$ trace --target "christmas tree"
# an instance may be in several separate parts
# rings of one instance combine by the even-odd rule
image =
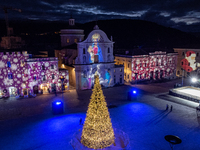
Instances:
[[[81,141],[82,144],[89,148],[98,149],[107,147],[113,144],[115,139],[111,121],[104,95],[103,94],[100,83],[99,82],[99,76],[97,75],[95,75],[95,82],[93,92],[91,96],[90,102],[88,108],[82,132]]]

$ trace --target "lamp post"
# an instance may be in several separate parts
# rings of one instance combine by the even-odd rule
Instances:
[[[63,89],[63,83],[65,78],[62,76],[61,75],[60,79],[62,83],[61,90],[62,88],[62,98],[64,101],[63,96],[63,91],[64,87]]]
[[[184,70],[185,69],[181,68],[182,72],[182,88],[183,86],[183,82]]]
[[[135,73],[135,88],[137,85],[137,77],[138,73]]]

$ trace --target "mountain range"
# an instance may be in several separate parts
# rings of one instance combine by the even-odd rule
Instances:
[[[139,20],[117,19],[113,20],[103,20],[90,22],[83,24],[75,23],[79,28],[84,29],[85,39],[87,36],[93,29],[96,24],[98,25],[100,29],[104,31],[107,35],[109,39],[112,37],[114,42],[114,49],[131,49],[140,47],[145,48],[153,48],[151,47],[158,48],[166,49],[179,48],[200,48],[200,38],[198,33],[194,34],[184,32],[179,30],[167,27],[149,21]],[[41,45],[45,43],[57,45],[60,45],[60,37],[58,33],[61,29],[66,29],[69,23],[65,21],[61,22],[39,21],[33,21],[27,20],[29,21],[13,21],[9,22],[9,25],[14,28],[14,33],[19,36],[20,36],[25,40],[27,44],[32,45],[39,44]],[[5,21],[1,19],[0,24],[1,28],[0,29],[0,37],[6,35],[6,30]]]

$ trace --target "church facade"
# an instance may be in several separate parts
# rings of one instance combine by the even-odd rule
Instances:
[[[55,56],[58,57],[59,63],[58,61],[59,68],[66,68],[69,72],[69,83],[77,89],[79,90],[92,89],[94,84],[94,77],[95,73],[99,75],[100,80],[100,84],[104,87],[111,87],[118,84],[124,84],[124,72],[123,65],[115,65],[113,53],[113,46],[114,42],[108,38],[106,34],[96,25],[93,31],[91,31],[86,39],[82,41],[82,38],[79,38],[79,41],[75,41],[70,45],[62,44],[67,41],[62,39],[63,35],[61,35],[61,46],[64,45],[60,50],[55,50]],[[69,27],[71,28],[65,30],[66,32],[71,31],[75,31],[78,29],[72,29],[75,23]],[[65,34],[65,39],[71,39],[71,34]],[[81,34],[76,34],[83,38],[83,31]],[[69,25],[71,22],[72,19],[69,19]]]
[[[116,84],[123,84],[123,66],[119,66],[115,65],[113,53],[113,44],[114,42],[108,39],[107,35],[96,25],[93,31],[88,35],[87,39],[82,42],[77,43],[77,58],[76,56],[74,67],[75,65],[76,83],[76,88],[79,89],[90,89],[93,87],[94,83],[94,76],[96,72],[99,76],[101,86],[107,87],[111,87],[115,85]]]

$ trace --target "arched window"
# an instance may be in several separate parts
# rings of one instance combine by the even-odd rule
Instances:
[[[182,53],[183,57],[185,55],[183,51]]]
[[[35,66],[33,66],[33,71],[35,71]]]
[[[110,53],[110,48],[108,48],[108,53]]]
[[[110,59],[110,55],[107,56],[107,61],[110,62],[111,60]]]
[[[43,64],[42,69],[43,70],[45,70],[45,66]]]
[[[43,76],[43,81],[47,80],[46,79],[46,76],[44,74]]]
[[[33,76],[33,80],[36,81],[36,76]]]
[[[83,74],[83,78],[87,78],[87,71],[84,71]]]
[[[12,73],[8,73],[8,79],[13,79]]]
[[[7,63],[7,67],[10,68],[11,66],[11,64],[9,60]]]
[[[158,66],[158,64],[159,58],[157,58],[156,62],[156,66]]]
[[[85,54],[85,48],[83,48],[83,54]]]
[[[83,64],[86,64],[86,56],[83,56]]]
[[[163,56],[161,59],[161,64],[163,67]]]
[[[21,67],[23,67],[25,65],[24,60],[21,60]]]
[[[52,69],[54,69],[54,65],[52,63],[51,68]]]

